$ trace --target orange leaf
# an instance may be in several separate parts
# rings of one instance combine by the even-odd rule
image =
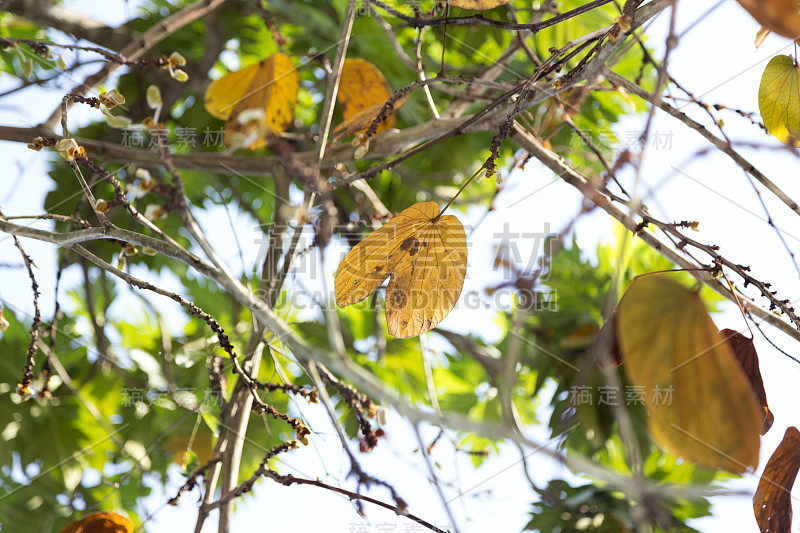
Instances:
[[[69,525],[62,529],[59,533],[132,533],[134,530],[134,524],[127,518],[119,514],[112,512],[97,512],[86,516],[80,520]]]
[[[797,0],[737,0],[750,14],[759,23],[766,28],[785,37],[796,39],[800,36],[800,7]]]
[[[266,138],[270,135],[279,136],[292,121],[299,87],[299,77],[291,58],[281,53],[274,53],[262,61],[226,75],[210,84],[206,91],[204,103],[207,111],[217,118],[226,119],[224,143],[228,146],[241,145],[252,150],[267,145]]]
[[[648,413],[648,426],[655,442],[690,461],[713,468],[722,468],[734,472],[742,472],[757,465],[763,416],[747,377],[738,363],[731,347],[720,334],[710,317],[697,291],[691,290],[676,281],[672,275],[663,273],[637,277],[628,289],[617,307],[617,332],[626,371],[634,384],[645,388],[644,402]]]
[[[368,128],[379,113],[388,99],[394,94],[391,87],[381,71],[373,64],[363,59],[345,59],[342,70],[337,98],[341,107],[344,120],[334,131],[338,132],[344,130],[346,135]],[[376,134],[390,128],[394,123],[394,112],[402,106],[407,99],[406,95],[395,103],[387,118],[377,128]]]
[[[404,338],[419,335],[434,327],[452,310],[462,290],[467,264],[467,251],[465,230],[459,220],[453,215],[438,217],[440,210],[433,201],[416,203],[403,211],[350,250],[338,268],[335,281],[335,293],[337,305],[343,307],[363,300],[390,278],[385,297],[388,331],[393,337]]]
[[[760,370],[758,356],[752,340],[737,332],[731,329],[723,329],[721,333],[728,341],[738,361],[749,380],[754,393],[763,411],[763,422],[761,430],[762,436],[769,430],[773,423],[774,417],[768,406],[766,395]]]
[[[790,533],[792,520],[791,491],[800,466],[800,432],[794,427],[789,427],[786,431],[782,441],[770,458],[759,481],[758,487],[753,499],[753,505],[756,519],[762,533]]]

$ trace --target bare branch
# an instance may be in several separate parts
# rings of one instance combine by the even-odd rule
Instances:
[[[690,274],[729,300],[735,303],[737,297],[755,315],[800,342],[800,331],[782,317],[763,308],[742,294],[735,295],[723,284],[713,277],[712,273],[703,269],[704,267],[688,260],[670,245],[649,232],[643,231],[640,222],[630,217],[602,192],[595,187],[592,182],[572,168],[559,156],[544,148],[538,140],[516,124],[512,137],[517,143],[554,172],[562,179],[577,189],[590,201],[605,211],[666,258],[681,267],[688,270]],[[771,295],[771,301],[776,299]]]
[[[125,25],[114,29],[90,17],[86,13],[73,10],[48,0],[6,0],[3,4],[3,10],[11,12],[22,18],[29,20],[42,27],[52,27],[78,38],[106,46],[119,51],[134,39],[134,34]]]
[[[190,4],[182,10],[155,24],[143,34],[136,38],[118,53],[129,61],[137,59],[163,39],[177,31],[186,25],[203,16],[212,10],[220,6],[226,0],[202,0],[194,4]],[[116,63],[107,63],[94,74],[88,77],[69,92],[80,95],[84,95],[105,81],[120,65]],[[61,108],[53,112],[50,117],[40,126],[46,130],[52,130],[61,118]]]
[[[594,0],[569,11],[544,21],[531,24],[510,23],[486,18],[479,14],[471,17],[462,17],[431,19],[427,19],[408,16],[379,0],[369,0],[369,2],[379,7],[394,16],[401,19],[413,28],[432,27],[450,25],[470,25],[477,24],[514,31],[529,31],[535,34],[539,31],[580,15],[612,2],[614,0]]]
[[[713,135],[706,127],[692,119],[687,115],[660,99],[656,100],[651,94],[639,86],[610,70],[606,69],[604,73],[609,82],[620,87],[633,94],[651,103],[655,100],[659,108],[697,132],[722,152],[729,156],[733,161],[763,185],[794,212],[800,216],[800,206],[781,189],[735,150],[728,142]]]

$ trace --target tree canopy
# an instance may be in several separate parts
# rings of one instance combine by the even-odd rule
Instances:
[[[4,162],[10,195],[41,203],[33,213],[12,200],[0,207],[0,270],[12,271],[31,288],[0,285],[0,529],[7,531],[115,532],[152,531],[155,517],[181,501],[197,501],[195,530],[229,532],[235,503],[250,493],[270,494],[300,485],[349,497],[360,515],[382,506],[423,530],[461,532],[468,520],[452,505],[437,456],[444,448],[478,468],[505,443],[517,447],[530,496],[528,531],[691,531],[733,480],[762,468],[752,512],[761,531],[791,531],[791,489],[800,464],[796,422],[780,418],[761,373],[765,360],[793,356],[780,349],[756,353],[756,335],[800,340],[800,322],[789,287],[771,283],[780,270],[757,272],[697,231],[706,212],[676,221],[644,162],[674,135],[693,136],[697,159],[711,153],[744,174],[764,212],[764,235],[775,236],[797,270],[792,235],[774,223],[772,211],[800,214],[792,181],[760,171],[759,158],[778,153],[796,165],[800,138],[800,78],[796,50],[769,58],[748,110],[696,93],[691,83],[675,77],[671,58],[695,25],[678,25],[678,0],[407,0],[140,0],[117,27],[51,0],[4,0],[0,14],[0,107],[0,139],[48,166],[47,190],[34,190]],[[422,458],[449,521],[443,525],[426,516],[418,495],[397,490],[392,471],[366,467],[364,458],[381,452],[402,429],[387,422],[387,416],[406,419],[416,449],[402,450],[407,460]],[[480,228],[535,174],[569,187],[563,226],[551,227],[532,217],[487,238]],[[770,32],[785,45],[800,34],[796,0],[739,1],[738,13],[763,27],[753,38],[759,47]],[[325,469],[302,476],[287,472],[280,461],[332,434],[342,448],[346,477],[335,480]],[[575,228],[599,215],[608,225],[598,246],[581,248]],[[166,486],[178,467],[182,485],[156,510],[142,508],[152,485]],[[563,464],[569,475],[537,483],[529,474],[541,457]],[[765,451],[764,437],[774,424],[786,430],[778,449]],[[726,120],[760,134],[758,144],[732,136]],[[737,309],[739,321],[722,323],[713,314],[721,308]],[[659,115],[674,121],[668,137],[652,127]],[[335,432],[328,435],[310,422],[327,416]],[[537,211],[534,193],[513,200]],[[712,205],[713,190],[698,199]]]

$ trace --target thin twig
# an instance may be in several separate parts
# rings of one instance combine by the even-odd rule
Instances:
[[[486,18],[480,15],[442,19],[429,19],[413,17],[406,15],[394,8],[379,0],[368,0],[368,1],[407,23],[412,28],[432,27],[448,25],[470,25],[479,24],[502,29],[516,31],[529,31],[534,34],[541,30],[558,24],[612,2],[613,0],[594,0],[571,10],[544,21],[531,24],[510,23]]]
[[[155,24],[142,34],[133,40],[119,52],[120,56],[130,61],[137,59],[162,40],[221,5],[226,0],[202,0],[194,4],[190,4],[181,10]],[[110,62],[103,65],[100,70],[86,78],[83,82],[74,87],[71,93],[85,95],[90,91],[101,84],[122,65]],[[59,121],[61,114],[61,107],[52,113],[49,118],[39,126],[46,130],[52,130]],[[67,109],[72,105],[68,104]]]

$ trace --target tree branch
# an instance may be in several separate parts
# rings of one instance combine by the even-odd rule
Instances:
[[[121,50],[119,54],[129,60],[134,60],[139,58],[156,44],[181,28],[206,14],[221,5],[225,0],[202,0],[194,4],[190,4],[180,11],[161,21],[156,23],[140,36],[136,38]],[[84,81],[73,88],[70,93],[83,96],[106,80],[120,65],[116,63],[106,63],[94,74],[88,77]],[[62,114],[60,106],[51,115],[41,126],[44,130],[52,130],[61,118]],[[71,107],[72,103],[67,103],[67,110]]]
[[[119,51],[134,39],[134,33],[124,26],[113,28],[86,15],[86,13],[73,10],[48,0],[7,0],[2,4],[3,9],[45,28],[51,27],[80,39],[86,40]]]
[[[480,14],[467,17],[459,17],[432,19],[427,19],[408,16],[379,0],[368,0],[373,4],[405,22],[410,26],[414,28],[430,27],[452,25],[471,25],[478,24],[513,31],[529,31],[534,34],[541,30],[558,24],[564,21],[585,13],[612,2],[614,0],[594,0],[571,10],[544,21],[531,24],[510,23],[492,19],[487,19]]]
[[[729,157],[746,172],[751,175],[793,211],[800,216],[800,206],[774,183],[735,150],[730,143],[715,136],[706,127],[690,118],[689,116],[648,92],[638,85],[617,74],[609,69],[605,69],[604,74],[607,80],[614,85],[618,86],[650,103],[655,103],[659,108],[697,132],[706,139],[718,149]]]
[[[741,294],[734,295],[729,289],[715,278],[706,270],[698,270],[704,267],[687,259],[671,246],[651,233],[643,231],[639,221],[632,218],[612,202],[606,195],[601,192],[585,177],[572,168],[559,156],[544,148],[537,139],[517,124],[511,137],[524,149],[550,169],[559,177],[577,189],[590,201],[605,211],[666,258],[681,267],[688,270],[690,274],[732,302],[736,302],[737,297],[755,315],[800,342],[800,331],[778,315],[766,310],[747,297]]]

